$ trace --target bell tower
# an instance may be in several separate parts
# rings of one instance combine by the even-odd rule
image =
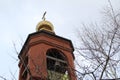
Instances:
[[[20,61],[19,62],[19,69],[20,67],[19,76],[19,80],[76,80],[76,78],[74,68],[74,60],[75,58],[73,53],[74,49],[72,44],[70,40],[67,39],[56,35],[54,31],[54,27],[53,27],[52,23],[44,19],[42,20],[44,21],[39,22],[36,27],[36,32],[29,34],[26,41],[25,42],[18,56]]]

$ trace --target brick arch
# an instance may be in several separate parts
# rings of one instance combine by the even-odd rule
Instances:
[[[47,50],[46,55],[50,54],[48,53],[52,51],[53,51],[57,53],[59,57],[60,56],[64,58],[63,59],[61,59],[67,61],[67,57],[66,56],[62,51],[55,48],[51,48]]]

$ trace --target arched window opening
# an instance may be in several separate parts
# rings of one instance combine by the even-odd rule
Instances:
[[[47,66],[48,76],[48,80],[64,80],[62,79],[67,73],[68,75],[67,66],[67,60],[66,62],[65,57],[62,52],[56,49],[49,49],[47,52],[46,57],[47,55]]]

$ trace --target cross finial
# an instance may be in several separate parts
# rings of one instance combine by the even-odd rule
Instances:
[[[45,22],[46,17],[45,19],[46,12],[46,10],[43,15],[42,20],[44,20]]]

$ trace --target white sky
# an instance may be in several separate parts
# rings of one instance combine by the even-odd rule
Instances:
[[[25,41],[28,34],[36,31],[35,30],[35,29],[38,22],[41,21],[41,18],[44,12],[47,11],[46,18],[48,20],[53,23],[55,30],[56,34],[63,37],[70,39],[74,42],[72,43],[76,43],[76,42],[73,36],[75,36],[75,29],[79,28],[80,30],[81,26],[81,23],[87,23],[85,24],[92,22],[99,21],[101,17],[101,12],[104,7],[108,5],[108,4],[107,0],[0,0],[0,35],[1,33],[0,40],[0,76],[3,76],[11,80],[11,76],[10,71],[18,75],[19,74],[14,72],[18,71],[17,72],[19,71],[18,66],[18,60],[17,62],[14,58],[18,59],[17,58],[17,56],[14,50],[13,43],[14,41],[19,52],[21,48],[21,44]],[[120,10],[120,0],[111,0],[113,7],[118,7]]]

